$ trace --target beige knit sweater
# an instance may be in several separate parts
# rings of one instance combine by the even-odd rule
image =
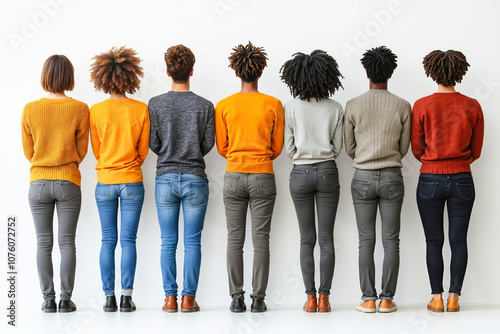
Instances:
[[[410,142],[411,120],[411,106],[409,102],[385,90],[371,90],[347,102],[345,110],[344,135],[345,152],[354,160],[353,166],[358,169],[371,170],[392,167],[402,167],[401,159],[406,155]]]

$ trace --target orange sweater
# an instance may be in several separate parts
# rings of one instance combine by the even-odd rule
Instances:
[[[274,174],[272,161],[278,157],[283,147],[284,123],[284,114],[282,104],[279,99],[260,93],[236,93],[220,101],[216,106],[215,117],[217,148],[219,153],[227,159],[226,172],[255,173],[261,173]]]
[[[148,109],[146,104],[132,99],[109,99],[90,107],[90,125],[91,141],[93,152],[98,162],[96,166],[98,182],[106,184],[115,184],[141,182],[143,178],[141,167],[148,153],[149,146],[150,124]]]
[[[25,156],[31,164],[30,173],[30,182],[42,179],[55,180],[67,180],[79,186],[81,185],[81,176],[78,166],[86,155],[88,146],[89,120],[89,110],[86,104],[71,98],[59,99],[51,99],[43,98],[27,104],[24,108],[22,115],[22,143]]]

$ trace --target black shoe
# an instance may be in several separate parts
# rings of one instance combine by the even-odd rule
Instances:
[[[60,313],[64,313],[76,311],[77,308],[75,304],[70,300],[60,300],[59,305],[59,311]]]
[[[264,303],[264,298],[254,298],[256,297],[252,298],[251,311],[252,312],[263,312],[267,311],[267,307],[265,301]]]
[[[45,300],[42,304],[41,310],[46,313],[53,313],[57,312],[57,306],[55,300]]]
[[[132,300],[131,296],[123,296],[122,294],[120,302],[120,312],[131,312],[136,310],[136,307],[133,301]]]
[[[240,295],[235,295],[232,300],[230,307],[230,311],[239,313],[240,312],[245,312],[246,310],[246,306],[244,301],[244,297]]]
[[[111,295],[113,296],[106,296],[106,300],[104,306],[103,305],[103,310],[106,312],[116,312],[118,308],[115,295]]]

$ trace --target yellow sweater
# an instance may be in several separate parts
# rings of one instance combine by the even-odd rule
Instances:
[[[149,147],[150,123],[147,105],[139,101],[131,99],[109,99],[90,107],[90,126],[91,140],[93,152],[98,162],[96,166],[98,182],[106,184],[115,184],[141,182],[143,178],[141,167],[148,153]]]
[[[217,104],[215,114],[217,148],[219,153],[227,159],[226,172],[257,173],[274,174],[272,161],[278,157],[283,147],[284,123],[284,114],[282,104],[279,99],[260,93],[236,93],[222,100]]]
[[[27,104],[24,108],[22,115],[22,139],[24,154],[31,164],[30,173],[30,182],[42,179],[55,180],[67,180],[79,186],[81,185],[81,176],[78,166],[87,154],[89,127],[89,107],[84,103],[71,98],[61,99],[51,99],[43,98]]]

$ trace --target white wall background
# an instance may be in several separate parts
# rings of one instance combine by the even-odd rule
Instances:
[[[28,0],[3,2],[0,17],[2,120],[0,124],[3,155],[1,166],[2,186],[0,205],[0,268],[6,268],[6,221],[9,214],[18,216],[18,286],[20,309],[37,306],[42,302],[35,264],[36,239],[27,199],[29,166],[22,152],[20,123],[23,105],[46,95],[40,86],[40,73],[45,59],[53,54],[66,54],[76,69],[76,88],[69,96],[85,102],[90,106],[108,97],[95,92],[89,78],[90,58],[115,46],[127,46],[136,49],[143,62],[145,73],[140,92],[132,97],[147,103],[151,97],[170,90],[170,80],[166,76],[163,54],[169,46],[181,43],[191,48],[197,57],[191,90],[215,102],[239,90],[239,80],[229,68],[227,59],[233,46],[250,41],[268,51],[269,62],[260,82],[260,90],[285,102],[291,98],[287,88],[279,79],[279,67],[295,53],[323,49],[338,60],[344,88],[333,97],[343,105],[369,88],[359,59],[365,49],[381,45],[389,46],[398,56],[398,67],[389,83],[389,90],[412,102],[437,90],[431,78],[426,78],[421,64],[423,56],[435,49],[455,49],[464,52],[471,66],[458,90],[479,100],[483,108],[486,121],[483,156],[472,166],[477,195],[469,233],[469,264],[462,295],[462,303],[494,303],[490,293],[500,280],[498,236],[500,232],[497,196],[500,183],[497,177],[500,160],[496,145],[500,139],[500,117],[498,113],[500,77],[498,33],[500,29],[496,1],[438,1],[374,0],[337,1],[315,0],[306,1],[220,0],[163,1]],[[299,266],[299,235],[295,213],[288,189],[288,177],[292,163],[283,153],[275,162],[278,190],[271,235],[271,269],[267,300],[277,306],[300,305],[305,298]],[[198,294],[199,304],[228,307],[229,301],[225,257],[226,229],[222,195],[222,187],[225,161],[214,148],[206,158],[211,194],[202,242],[203,260]],[[415,192],[420,164],[409,154],[404,160],[406,196],[402,214],[400,275],[396,300],[400,303],[426,303],[430,293],[425,262],[425,240],[415,201]],[[351,160],[343,151],[338,160],[341,183],[341,198],[335,226],[336,263],[332,292],[333,303],[354,305],[360,298],[357,263],[358,239],[350,188],[353,171]],[[73,300],[81,305],[92,297],[102,296],[98,258],[100,243],[100,224],[94,197],[96,160],[90,150],[81,167],[83,203],[77,235],[77,274]],[[159,230],[154,201],[155,154],[150,153],[144,166],[146,197],[137,240],[138,260],[134,297],[140,307],[161,307],[163,296],[159,257],[160,245]],[[246,244],[246,291],[251,292],[251,237]],[[377,283],[379,287],[383,251],[380,243],[376,248]],[[56,244],[53,257],[57,273],[58,253]],[[5,280],[0,281],[1,296],[7,288]],[[447,264],[444,284],[447,290],[449,276]],[[445,259],[449,264],[449,247],[445,246]],[[177,252],[182,260],[182,241]],[[177,273],[182,273],[182,265],[179,260]],[[182,288],[182,274],[178,280]]]

